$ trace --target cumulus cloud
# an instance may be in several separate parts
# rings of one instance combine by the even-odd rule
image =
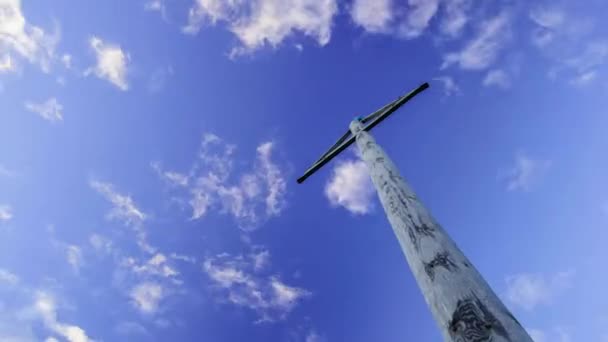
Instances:
[[[507,300],[512,304],[529,311],[535,309],[538,305],[545,304],[551,304],[554,299],[568,289],[572,287],[572,283],[575,272],[571,271],[563,271],[549,276],[541,274],[535,274],[525,273],[513,275],[506,278],[507,287],[506,296]]]
[[[124,91],[128,90],[129,86],[127,81],[128,65],[130,61],[130,57],[128,53],[124,52],[121,47],[112,43],[108,43],[97,37],[92,37],[89,41],[89,45],[95,53],[97,62],[95,66],[90,68],[85,71],[85,75],[88,75],[92,73],[99,78],[110,82],[120,89]]]
[[[444,69],[454,64],[458,65],[461,69],[470,70],[479,70],[487,68],[495,62],[500,52],[508,40],[510,33],[511,16],[508,12],[504,11],[498,15],[482,22],[479,27],[476,35],[466,44],[462,50],[446,54],[441,69]]]
[[[59,40],[59,36],[57,33],[49,34],[39,27],[32,25],[27,21],[22,12],[20,0],[0,0],[0,56],[7,56],[3,63],[4,71],[15,70],[15,65],[11,55],[19,56],[31,63],[39,65],[44,72],[49,72],[52,61],[55,57],[55,48]]]
[[[444,95],[447,97],[448,96],[456,95],[461,93],[460,87],[457,84],[452,77],[446,76],[442,76],[434,78],[433,79],[433,80],[439,82],[443,88]]]
[[[6,205],[0,205],[0,222],[6,222],[12,219],[13,218],[13,214],[12,209],[10,206]]]
[[[485,77],[483,81],[483,85],[487,87],[492,86],[496,86],[505,89],[510,87],[511,83],[509,75],[505,71],[501,69],[493,69],[488,72]]]
[[[301,288],[290,286],[285,283],[276,275],[267,276],[259,274],[260,268],[256,269],[255,264],[248,259],[241,256],[234,257],[226,254],[206,259],[203,265],[203,270],[207,275],[221,295],[222,300],[235,305],[253,310],[259,315],[259,321],[274,321],[278,319],[283,319],[305,298],[310,296],[310,292]]]
[[[498,177],[504,178],[506,181],[508,191],[515,191],[519,190],[526,191],[530,191],[533,186],[542,178],[551,166],[551,162],[547,160],[534,159],[522,153],[517,153],[515,161],[515,165]]]
[[[350,10],[350,14],[353,21],[356,25],[360,26],[368,32],[375,33],[387,32],[393,17],[392,0],[355,0]]]
[[[350,160],[336,163],[333,170],[332,175],[325,187],[325,194],[332,206],[341,206],[354,214],[368,214],[372,209],[373,204],[374,189],[365,163],[361,160]]]
[[[30,111],[36,113],[46,120],[50,122],[57,122],[63,120],[63,106],[58,102],[56,98],[53,97],[42,103],[38,103],[28,102],[25,103],[25,108]]]
[[[232,215],[243,229],[252,229],[268,218],[279,215],[285,207],[286,181],[282,170],[277,163],[273,161],[274,142],[266,142],[259,145],[256,150],[256,158],[252,170],[235,174],[233,167],[236,147],[225,142],[217,136],[212,134],[204,134],[198,156],[189,172],[183,173],[162,170],[158,162],[152,166],[161,178],[176,187],[181,188],[189,193],[188,202],[192,209],[192,219],[199,219],[203,217],[213,208],[219,208],[220,212]]]
[[[202,25],[207,24],[214,25],[220,22],[225,23],[230,31],[238,38],[240,45],[231,52],[233,56],[254,51],[266,45],[276,47],[293,34],[297,32],[314,39],[321,45],[326,45],[330,40],[333,17],[337,12],[338,7],[335,0],[256,0],[252,1],[234,0],[195,0],[194,4],[190,10],[188,23],[183,32],[194,34],[198,32]]]
[[[148,314],[152,314],[157,312],[160,302],[163,298],[164,294],[163,287],[159,283],[151,282],[143,282],[134,287],[131,292],[130,296],[135,306],[141,313]]]
[[[50,293],[39,291],[36,295],[34,306],[34,310],[39,314],[46,328],[63,337],[70,342],[85,342],[92,341],[83,329],[75,325],[66,324],[58,320],[57,315],[57,309],[54,297]]]

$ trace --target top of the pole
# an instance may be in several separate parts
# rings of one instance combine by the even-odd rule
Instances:
[[[362,126],[362,130],[368,131],[377,125],[415,96],[429,87],[429,84],[425,82],[421,85],[407,94],[384,106],[373,113],[365,117],[359,117],[354,119],[358,124]],[[355,141],[355,137],[349,130],[298,179],[297,178],[297,183],[301,183],[345,149]]]

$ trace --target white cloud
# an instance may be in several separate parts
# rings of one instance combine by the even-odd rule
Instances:
[[[130,294],[134,304],[142,313],[147,314],[152,314],[157,312],[159,304],[162,299],[164,295],[162,286],[158,283],[152,282],[144,282],[139,284],[133,288]]]
[[[97,77],[108,81],[124,91],[128,90],[129,86],[127,81],[128,65],[130,61],[130,56],[122,50],[120,46],[111,43],[107,43],[97,37],[92,37],[89,41],[90,46],[96,54],[97,65],[85,71],[85,75],[88,75],[93,72]]]
[[[532,310],[542,304],[551,304],[554,299],[566,290],[572,287],[572,282],[574,275],[574,271],[563,271],[550,276],[539,274],[530,274],[526,273],[510,276],[506,278],[507,288],[506,297],[509,302],[526,310]]]
[[[351,17],[354,23],[360,26],[368,32],[374,33],[387,32],[389,29],[389,25],[393,18],[393,13],[392,8],[393,4],[392,0],[355,0],[352,5],[350,12]]]
[[[77,326],[63,323],[57,319],[57,310],[54,297],[48,293],[40,291],[36,295],[34,309],[40,316],[46,328],[63,337],[70,342],[85,342],[92,341],[83,329]]]
[[[471,4],[471,0],[450,0],[448,1],[444,1],[444,10],[445,12],[440,25],[440,29],[442,33],[450,37],[458,37],[461,33],[469,20],[467,12]]]
[[[12,209],[10,206],[6,205],[0,205],[0,222],[4,221],[5,222],[10,220],[13,218],[13,214]]]
[[[205,133],[198,156],[190,170],[187,174],[162,170],[159,163],[152,163],[153,167],[162,179],[177,187],[187,190],[189,194],[188,202],[192,209],[192,219],[199,219],[205,216],[210,209],[219,207],[220,211],[231,215],[236,219],[242,229],[252,229],[268,218],[279,215],[286,205],[286,182],[281,168],[273,160],[274,143],[266,142],[259,145],[256,150],[256,160],[252,170],[241,173],[232,178],[235,146],[227,143],[215,135]]]
[[[325,194],[332,206],[342,206],[354,214],[368,214],[372,209],[372,201],[374,194],[374,189],[365,163],[361,160],[350,160],[336,163],[333,170],[332,175],[325,187]]]
[[[54,337],[48,337],[43,341],[48,342],[59,342],[59,340]]]
[[[431,20],[436,14],[439,7],[439,0],[408,0],[409,7],[404,22],[401,23],[398,28],[398,34],[403,37],[409,39],[418,37],[424,32],[429,25]]]
[[[510,34],[510,29],[511,15],[505,11],[498,15],[482,22],[475,37],[467,43],[461,51],[450,53],[444,56],[444,61],[440,69],[446,68],[453,64],[457,64],[461,69],[470,70],[476,70],[485,69],[495,62],[508,39]]]
[[[522,153],[517,153],[515,161],[515,165],[503,175],[507,183],[507,190],[512,191],[521,190],[526,191],[530,191],[533,186],[542,178],[551,166],[551,162],[547,160],[534,159]]]
[[[76,273],[77,272],[79,271],[83,264],[83,258],[82,253],[80,247],[73,245],[68,245],[66,248],[66,257],[67,261]]]
[[[281,212],[285,204],[283,199],[286,191],[286,182],[279,167],[271,159],[272,156],[273,142],[267,142],[258,146],[257,148],[259,167],[258,174],[259,178],[265,182],[267,186],[268,193],[265,200],[266,204],[266,214],[269,216],[276,216]],[[251,196],[256,194],[255,191],[251,191],[251,182],[248,183],[246,177],[245,182],[245,193]]]
[[[20,56],[31,63],[39,65],[44,72],[49,72],[51,64],[54,58],[54,51],[59,39],[59,34],[54,34],[50,35],[41,28],[28,23],[22,12],[20,0],[0,0],[0,55],[6,56],[10,53]],[[14,70],[14,65],[11,59],[11,70]]]
[[[90,186],[100,194],[114,206],[107,215],[108,219],[121,221],[126,225],[139,225],[146,219],[146,215],[138,208],[130,196],[124,195],[119,193],[115,190],[113,185],[109,183],[105,183],[94,180],[90,182]]]
[[[145,274],[159,276],[168,278],[173,277],[179,275],[178,271],[170,265],[166,256],[161,253],[157,253],[149,259],[146,263],[142,265],[138,265],[133,258],[128,258],[123,261],[124,265],[131,268],[135,273]]]
[[[256,269],[255,264],[240,256],[232,257],[226,253],[213,258],[206,259],[203,265],[203,269],[213,283],[220,291],[224,300],[235,305],[248,308],[258,313],[260,321],[272,321],[285,318],[304,298],[310,296],[310,292],[300,288],[287,285],[276,276],[264,276],[257,274],[261,269]]]
[[[56,98],[53,97],[42,103],[36,104],[38,103],[26,102],[25,104],[25,108],[30,111],[38,114],[44,119],[50,122],[55,122],[63,120],[63,106],[58,102]]]
[[[505,89],[510,87],[511,83],[509,75],[505,71],[501,69],[494,69],[489,71],[483,81],[483,85],[487,87],[490,86],[496,86]]]
[[[7,270],[0,268],[0,285],[2,284],[15,285],[19,283],[19,277]]]
[[[446,76],[442,76],[438,77],[432,79],[435,81],[437,81],[442,85],[444,94],[446,96],[450,96],[460,94],[461,92],[460,88],[456,83],[452,77]]]
[[[335,0],[255,0],[251,1],[237,0],[195,0],[194,6],[190,10],[188,24],[183,31],[187,33],[197,33],[203,24],[207,23],[213,25],[219,22],[225,22],[231,32],[239,39],[241,46],[233,50],[231,54],[235,55],[252,52],[266,45],[276,47],[294,33],[298,32],[315,39],[321,45],[326,45],[330,39],[332,22],[338,8]]]

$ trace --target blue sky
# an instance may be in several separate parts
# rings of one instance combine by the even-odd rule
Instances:
[[[373,133],[427,206],[537,341],[608,341],[608,276],[602,272],[608,223],[607,140],[608,47],[607,4],[603,1],[558,1],[388,0],[150,0],[88,2],[0,0],[0,341],[437,341],[441,337],[411,274],[355,150],[349,150],[300,186],[294,180],[345,131],[351,118],[371,112],[427,80],[432,87],[375,129]]]

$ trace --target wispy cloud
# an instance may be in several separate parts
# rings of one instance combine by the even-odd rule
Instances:
[[[462,50],[446,54],[441,69],[444,69],[454,64],[458,65],[461,69],[470,70],[479,70],[484,69],[490,66],[497,60],[499,53],[504,47],[510,36],[511,15],[508,11],[504,11],[496,16],[483,21],[479,26],[477,34],[466,44]]]
[[[66,248],[66,259],[67,261],[75,272],[79,272],[79,271],[82,266],[84,262],[83,256],[82,253],[81,248],[75,245],[68,245]]]
[[[519,153],[516,155],[515,164],[510,169],[503,173],[499,174],[499,178],[502,178],[506,180],[507,188],[508,191],[518,191],[516,190],[530,191],[535,184],[542,178],[551,166],[551,161],[548,160],[534,159],[523,153]]]
[[[326,45],[330,40],[333,17],[337,13],[338,7],[335,0],[322,0],[318,1],[300,0],[267,0],[245,1],[223,1],[195,0],[189,14],[188,26],[184,27],[184,33],[196,34],[204,24],[214,25],[221,22],[226,24],[229,30],[238,38],[240,45],[231,52],[232,56],[250,53],[259,49],[266,45],[277,47],[288,37],[297,32],[314,39],[321,45]]]
[[[95,251],[99,253],[103,253],[107,254],[111,252],[113,248],[113,244],[112,241],[105,237],[98,234],[92,234],[89,238],[89,242]]]
[[[55,48],[59,40],[59,33],[49,34],[39,27],[30,24],[23,14],[20,0],[2,0],[0,3],[0,13],[2,13],[2,19],[0,22],[0,56],[9,56],[2,64],[4,71],[10,71],[15,70],[15,61],[11,58],[11,54],[19,56],[31,63],[39,65],[44,72],[48,72],[55,57]]]
[[[134,287],[130,293],[130,296],[134,305],[141,313],[148,314],[153,314],[158,311],[159,305],[164,296],[163,287],[159,283],[153,282],[143,282]]]
[[[449,96],[460,94],[461,92],[460,88],[453,78],[449,76],[439,76],[441,77],[436,77],[432,80],[436,81],[442,85],[444,96],[448,97]]]
[[[147,85],[148,91],[151,93],[157,93],[161,91],[164,87],[170,77],[174,74],[174,70],[172,66],[168,66],[162,67],[157,68],[150,74]]]
[[[17,285],[19,282],[19,277],[11,272],[5,269],[0,268],[0,284]]]
[[[506,278],[507,287],[506,296],[507,300],[512,304],[527,310],[534,310],[538,305],[547,304],[551,304],[554,299],[565,291],[572,287],[573,280],[575,272],[571,270],[564,271],[551,275],[525,273],[513,275]]]
[[[63,107],[56,98],[53,97],[42,103],[38,103],[28,102],[25,103],[25,108],[30,111],[36,113],[46,120],[50,122],[57,122],[63,120]]]
[[[34,309],[40,316],[46,328],[63,337],[70,342],[85,342],[92,341],[81,327],[64,323],[58,320],[57,315],[57,309],[54,297],[49,293],[42,291],[38,291],[35,298]]]
[[[0,222],[6,222],[12,219],[13,217],[13,213],[12,208],[8,205],[0,205]]]
[[[113,206],[107,216],[109,220],[118,220],[122,222],[126,225],[137,225],[142,223],[146,219],[146,215],[138,208],[131,197],[117,192],[112,184],[94,180],[90,182],[90,186],[99,193],[113,205]]]
[[[286,205],[286,183],[283,170],[273,159],[273,151],[276,145],[272,142],[266,142],[259,145],[256,150],[256,158],[254,163],[253,170],[237,173],[233,171],[235,146],[227,143],[217,136],[212,134],[204,134],[198,156],[190,170],[186,173],[162,170],[159,163],[152,163],[153,167],[160,177],[172,185],[186,191],[190,197],[188,202],[192,208],[192,219],[199,219],[205,216],[211,209],[219,207],[220,212],[232,215],[243,229],[253,229],[268,218],[279,215]]]
[[[149,244],[146,231],[142,225],[147,218],[146,214],[141,210],[138,207],[130,196],[122,194],[115,190],[114,186],[110,183],[106,183],[95,180],[90,180],[90,186],[100,194],[108,201],[112,204],[112,207],[105,217],[109,220],[120,222],[126,226],[131,227],[135,234],[135,240],[139,248],[146,253],[153,254],[156,252],[156,248]]]
[[[273,275],[269,276],[260,274],[260,268],[256,268],[255,262],[241,256],[234,257],[227,254],[205,259],[203,270],[207,275],[221,295],[222,300],[242,307],[248,308],[258,313],[260,322],[284,319],[298,304],[303,299],[310,296],[310,292],[301,288],[291,286],[281,281],[279,277]]]
[[[129,86],[127,81],[128,65],[130,61],[130,57],[128,53],[124,52],[121,47],[112,43],[108,43],[97,37],[92,37],[89,41],[90,48],[95,52],[97,61],[95,66],[90,68],[85,71],[85,75],[88,75],[92,73],[99,78],[110,82],[120,89],[124,91],[128,90]]]
[[[429,25],[431,20],[435,15],[439,7],[439,0],[408,0],[408,4],[409,6],[408,11],[404,20],[398,27],[397,32],[399,36],[409,39],[418,37],[426,30]]]
[[[332,206],[341,206],[354,214],[367,214],[372,210],[373,204],[374,189],[365,163],[361,160],[348,160],[335,163],[331,176],[325,187],[325,194]]]
[[[161,253],[157,253],[148,260],[144,264],[140,265],[132,258],[128,258],[123,261],[123,265],[129,268],[134,272],[139,274],[159,276],[160,277],[170,278],[179,275],[179,273],[170,263],[168,259],[165,255]]]
[[[441,32],[449,37],[455,38],[460,36],[464,28],[470,19],[467,13],[471,5],[471,0],[450,0],[448,1],[444,1],[444,12],[445,12],[440,24],[440,28]]]
[[[488,72],[485,77],[483,81],[483,85],[487,87],[492,86],[496,86],[503,89],[506,89],[510,87],[511,83],[510,77],[505,70],[501,69],[493,69]]]

